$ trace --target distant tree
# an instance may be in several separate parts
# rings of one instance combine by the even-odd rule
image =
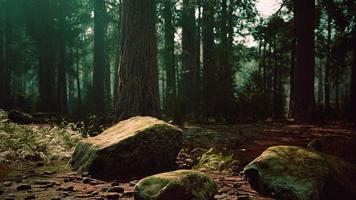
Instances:
[[[202,2],[203,9],[202,28],[203,53],[203,94],[202,98],[203,106],[204,112],[203,110],[203,115],[206,119],[211,118],[215,118],[216,116],[217,83],[217,71],[215,51],[214,32],[214,28],[215,20],[214,22],[215,8],[215,2],[217,1],[211,0],[207,0]]]
[[[353,50],[352,48],[353,54],[352,70],[351,81],[351,89],[350,93],[351,99],[350,97],[351,107],[351,112],[352,118],[355,122],[356,120],[356,23],[355,23],[353,28],[352,37],[352,42]]]
[[[148,115],[158,117],[160,114],[160,108],[158,84],[157,51],[155,21],[155,0],[143,0],[139,1],[131,0],[124,0],[122,7],[122,38],[121,57],[119,71],[119,80],[117,110],[117,115],[119,120],[126,119],[138,115]]]
[[[230,9],[228,10],[228,0],[221,0],[221,15],[219,23],[220,33],[220,39],[221,41],[219,55],[219,70],[218,74],[219,82],[218,96],[217,100],[219,105],[218,106],[220,111],[220,115],[225,119],[229,121],[232,121],[234,103],[233,84],[233,73],[231,60],[233,51],[232,46],[233,45],[228,42],[232,43],[232,40],[229,40],[229,35],[234,33],[229,32],[229,30],[233,30],[234,23],[230,23],[229,18],[233,18],[231,9],[233,9],[235,5],[229,5]],[[234,4],[231,1],[230,4]]]
[[[0,14],[0,22],[1,26],[0,31],[1,40],[0,45],[1,48],[0,53],[0,63],[0,96],[1,98],[0,103],[0,107],[7,109],[9,109],[11,105],[11,68],[14,61],[13,58],[13,48],[12,42],[13,44],[14,24],[14,15],[12,14],[12,10],[17,2],[17,1],[6,0],[1,2],[0,1],[2,10]]]
[[[105,73],[107,69],[105,42],[105,37],[106,11],[105,0],[94,0],[94,57],[93,62],[94,60],[93,75],[93,94],[96,96],[93,98],[94,104],[94,109],[96,113],[100,113],[105,111],[106,97],[105,82],[108,77],[107,77]]]
[[[164,33],[164,65],[166,73],[166,97],[165,112],[168,117],[175,117],[176,107],[176,69],[175,65],[174,42],[174,37],[175,31],[173,13],[173,9],[175,5],[173,0],[164,0],[163,3]]]
[[[311,120],[314,110],[315,106],[314,91],[314,66],[315,54],[314,50],[315,46],[314,41],[315,5],[315,1],[305,0],[295,0],[294,2],[295,10],[294,14],[296,26],[296,62],[294,78],[294,99],[293,97],[294,105],[294,118],[297,120]]]
[[[192,118],[195,110],[195,106],[194,105],[197,99],[195,91],[197,67],[196,66],[196,25],[195,12],[196,0],[183,0],[182,21],[182,64],[180,84],[179,101],[179,114],[184,118]]]

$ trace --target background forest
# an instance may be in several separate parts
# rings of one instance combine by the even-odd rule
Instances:
[[[93,114],[97,116],[104,116],[105,120],[111,122],[118,118],[123,119],[137,114],[158,116],[178,122],[189,121],[234,122],[294,118],[302,120],[330,120],[351,119],[356,113],[356,55],[356,29],[355,2],[351,0],[334,1],[330,0],[305,1],[284,0],[277,11],[270,16],[266,17],[257,12],[255,0],[166,0],[146,1],[136,4],[129,1],[111,0],[0,0],[0,107],[7,110],[15,109],[33,113],[51,113],[81,119]],[[152,95],[145,85],[158,88],[159,96],[153,104],[137,110],[126,93],[135,94],[143,90]],[[126,49],[141,48],[144,43],[150,51],[151,60],[135,60],[133,55],[126,55]],[[137,68],[125,71],[130,64],[144,67],[149,65],[153,68],[148,77],[142,78],[146,72]],[[136,85],[124,89],[118,85],[130,84],[129,77]],[[138,19],[149,25],[136,27]],[[144,105],[147,97],[138,95]],[[156,30],[149,29],[152,22],[156,25]]]

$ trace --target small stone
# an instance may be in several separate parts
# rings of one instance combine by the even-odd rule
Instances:
[[[89,173],[88,172],[84,172],[80,174],[84,177],[90,176],[89,175]]]
[[[220,194],[229,192],[231,189],[232,188],[224,187],[220,189],[219,189],[218,193]]]
[[[249,200],[249,196],[245,194],[242,194],[238,195],[238,200]]]
[[[27,196],[23,199],[26,200],[31,200],[36,198],[36,196],[34,195],[31,195]]]
[[[84,178],[82,181],[82,183],[87,184],[91,183],[92,180],[89,178]]]
[[[234,183],[233,186],[233,188],[240,188],[241,187],[241,183]]]
[[[67,192],[65,192],[61,195],[63,195],[63,197],[67,197],[71,195]]]
[[[58,189],[60,190],[68,192],[72,192],[74,189],[74,187],[72,186],[64,186]]]
[[[40,174],[42,175],[52,175],[56,173],[56,171],[45,171]]]
[[[9,187],[13,184],[12,183],[11,181],[5,181],[4,183],[3,181],[3,186],[8,187]]]
[[[32,189],[31,188],[31,186],[26,184],[21,184],[17,186],[17,190],[21,191],[26,190]]]
[[[36,167],[43,167],[44,165],[44,163],[42,162],[37,162],[36,165]]]
[[[124,188],[117,186],[115,186],[110,188],[106,191],[109,192],[124,193]]]
[[[135,186],[138,182],[138,180],[134,180],[129,183],[131,187],[132,186]]]
[[[100,190],[101,192],[105,192],[110,188],[106,186],[104,188],[103,186]]]
[[[119,193],[115,193],[109,192],[111,193],[106,193],[105,196],[107,199],[114,200],[115,199],[116,200],[120,198],[120,197]]]
[[[15,200],[15,198],[13,197],[5,197],[4,200]]]
[[[128,197],[132,197],[133,195],[133,191],[127,191],[129,192],[125,192],[123,195],[123,196]]]
[[[66,177],[66,179],[65,177],[63,181],[65,182],[65,183],[74,181],[74,178],[72,177]]]
[[[120,183],[116,181],[113,181],[111,184],[111,186],[119,186]]]

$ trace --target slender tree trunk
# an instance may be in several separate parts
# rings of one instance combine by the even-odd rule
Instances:
[[[221,5],[222,10],[221,17],[220,28],[221,32],[220,61],[220,74],[219,72],[220,77],[219,102],[220,112],[223,118],[231,122],[233,114],[232,110],[233,106],[233,83],[232,64],[230,63],[231,53],[232,49],[228,48],[232,45],[228,43],[228,30],[234,28],[229,26],[233,26],[233,24],[229,22],[228,17],[227,0],[222,0]]]
[[[327,55],[325,69],[325,79],[324,84],[325,104],[325,108],[327,112],[330,112],[331,107],[330,104],[330,84],[331,86],[330,74],[331,68],[330,70],[331,64],[331,27],[332,23],[330,13],[328,16],[328,26],[327,30],[328,34],[327,39],[327,49],[326,47]]]
[[[189,118],[189,119],[193,118],[194,110],[195,108],[192,102],[196,102],[196,96],[194,87],[196,82],[195,77],[196,71],[196,35],[195,12],[195,0],[183,0],[182,26],[182,70],[181,85],[181,92],[179,98],[180,111],[183,119]]]
[[[196,21],[197,21],[196,34],[196,51],[195,56],[196,54],[195,60],[196,64],[195,65],[196,68],[194,91],[196,99],[194,103],[195,110],[194,108],[196,118],[199,118],[201,115],[201,104],[202,94],[201,75],[201,37],[202,7],[202,0],[197,0],[198,17]]]
[[[93,93],[95,97],[93,100],[94,102],[94,109],[96,113],[101,113],[105,111],[106,97],[105,83],[107,66],[105,51],[105,39],[104,41],[105,33],[105,20],[106,14],[105,0],[94,0],[94,57],[93,80]]]
[[[82,100],[81,93],[80,76],[80,69],[79,71],[80,64],[80,60],[79,49],[77,49],[76,52],[76,81],[77,97],[77,110],[79,114],[81,114]]]
[[[59,31],[59,55],[58,76],[58,111],[63,114],[68,112],[68,103],[67,84],[67,68],[66,47],[66,36],[65,29],[66,31],[65,21],[65,17],[64,12],[65,8],[64,4],[64,0],[60,0],[60,13],[59,26],[61,27]]]
[[[353,51],[353,60],[352,67],[351,84],[350,98],[351,106],[351,118],[355,123],[356,121],[356,24],[354,24],[354,27],[352,35]]]
[[[296,37],[295,22],[295,16],[294,18],[294,24],[293,28],[291,45],[290,60],[290,92],[289,107],[288,118],[293,118],[294,116],[293,117],[294,111],[293,113],[294,108],[293,101],[295,93],[294,86],[294,81],[295,63],[295,58],[296,44],[296,40],[295,35]]]
[[[295,0],[295,10],[296,32],[296,55],[295,80],[294,85],[295,89],[294,104],[294,116],[296,120],[310,120],[313,118],[313,114],[315,106],[314,91],[314,67],[315,53],[314,34],[315,12],[315,1],[305,0]]]
[[[215,4],[215,0],[207,0],[203,2],[203,25],[202,23],[203,29],[202,33],[203,41],[203,89],[204,97],[203,95],[204,112],[206,119],[212,118],[216,118],[216,112],[217,82],[217,70],[215,56],[214,30],[214,22]]]
[[[122,43],[120,64],[119,71],[119,95],[117,105],[117,115],[119,120],[127,119],[133,116],[142,115],[146,115],[160,117],[159,89],[158,82],[157,51],[155,21],[155,0],[143,0],[139,1],[129,0],[123,0],[122,39]]]
[[[166,98],[166,102],[165,107],[166,115],[171,118],[175,116],[176,102],[176,71],[175,66],[174,43],[174,35],[175,31],[173,17],[173,13],[172,9],[174,4],[172,0],[167,0],[163,2],[164,6],[163,14],[164,16],[164,38],[165,42],[164,51],[164,63],[166,74],[166,92],[165,94]]]
[[[1,85],[0,98],[1,96],[0,103],[0,107],[4,108],[5,109],[10,109],[11,105],[11,66],[13,61],[12,54],[12,49],[11,45],[13,38],[12,39],[13,31],[13,24],[11,15],[12,1],[8,0],[4,2],[5,9],[3,19],[4,17],[4,28],[3,26],[4,31],[3,35],[1,39],[3,40],[2,68],[1,75],[2,76]]]
[[[114,76],[113,93],[113,104],[114,108],[118,100],[118,88],[119,80],[118,82],[119,76],[118,71],[119,69],[120,57],[121,39],[122,16],[122,0],[119,0],[119,7],[118,5],[119,11],[119,23],[117,27],[118,28],[116,48],[116,56],[114,72]]]

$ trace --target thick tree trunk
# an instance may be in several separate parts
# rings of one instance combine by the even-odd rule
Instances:
[[[107,66],[105,52],[105,39],[104,41],[105,33],[105,12],[106,14],[105,7],[105,0],[95,0],[94,3],[94,56],[93,79],[93,93],[95,97],[93,100],[94,105],[94,109],[96,113],[101,113],[105,111],[106,97],[105,83]]]
[[[195,76],[196,72],[196,38],[195,10],[195,0],[183,0],[182,27],[182,75],[180,84],[181,88],[181,91],[179,95],[179,99],[180,111],[179,115],[184,119],[189,118],[193,118],[195,108],[193,104],[196,100],[196,96],[194,87],[196,84]]]
[[[314,91],[314,76],[315,54],[314,34],[315,12],[315,1],[305,0],[294,0],[295,8],[296,34],[296,63],[294,81],[295,96],[294,97],[294,116],[296,120],[310,120],[313,118],[313,114],[315,106]]]
[[[215,4],[215,0],[207,0],[203,2],[203,19],[202,28],[203,28],[202,32],[203,44],[203,100],[204,114],[207,119],[216,117],[216,108],[217,88],[216,90],[217,84],[217,70],[215,56],[214,30],[214,22]]]
[[[163,14],[164,16],[164,38],[165,44],[164,49],[164,63],[166,74],[166,90],[165,94],[166,98],[166,102],[165,107],[166,115],[171,118],[175,116],[176,102],[176,76],[174,48],[174,35],[175,31],[173,19],[173,14],[172,9],[174,4],[172,0],[167,0],[163,2],[164,6]]]
[[[160,117],[159,89],[158,82],[157,55],[157,51],[155,21],[155,0],[143,0],[139,1],[133,0],[123,0],[122,39],[121,57],[119,71],[119,86],[117,108],[117,115],[119,120],[127,119],[133,116],[142,115],[146,115]]]

